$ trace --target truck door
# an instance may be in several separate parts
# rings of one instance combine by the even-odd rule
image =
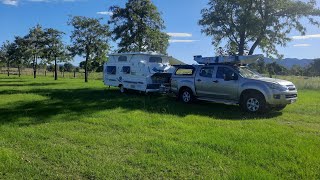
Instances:
[[[212,90],[214,83],[212,82],[214,73],[215,73],[214,68],[215,67],[201,67],[198,71],[195,77],[195,88],[197,96],[201,96],[208,97],[212,96]]]
[[[222,99],[233,100],[238,100],[239,82],[238,77],[239,79],[239,76],[236,72],[235,70],[230,67],[224,66],[218,66],[216,72],[215,76],[213,78],[214,85],[212,86],[211,90],[213,94],[216,98]]]

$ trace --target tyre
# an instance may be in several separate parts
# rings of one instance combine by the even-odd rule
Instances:
[[[279,111],[283,110],[286,106],[287,105],[280,105],[282,106],[277,106],[273,108],[275,111]]]
[[[122,84],[121,86],[120,84],[119,89],[121,93],[125,93],[126,91],[126,90]]]
[[[192,91],[188,88],[184,88],[186,89],[182,89],[180,92],[179,96],[181,101],[185,103],[191,103],[193,100],[193,95]]]
[[[268,108],[264,97],[262,94],[255,92],[249,92],[245,94],[242,100],[241,105],[242,109],[250,113],[260,113],[268,111]]]

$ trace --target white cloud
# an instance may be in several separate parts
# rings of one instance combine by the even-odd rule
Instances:
[[[2,2],[3,4],[17,6],[18,4],[18,0],[2,0]]]
[[[112,16],[113,14],[113,12],[105,11],[100,11],[102,12],[97,12],[97,14],[104,15]]]
[[[192,37],[192,34],[188,33],[167,33],[167,35],[169,35],[171,37]]]
[[[292,36],[291,38],[295,40],[302,40],[307,39],[320,38],[320,34],[314,34],[312,35],[298,36]]]
[[[63,2],[74,2],[78,0],[27,0],[30,2],[60,2],[58,1]]]
[[[170,39],[169,42],[172,43],[190,43],[198,41],[199,40],[180,40],[174,39]]]
[[[292,46],[296,47],[308,47],[312,45],[310,44],[296,44]]]

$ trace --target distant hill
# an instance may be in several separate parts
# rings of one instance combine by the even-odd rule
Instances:
[[[304,59],[290,58],[286,58],[282,60],[273,60],[269,58],[266,58],[264,59],[266,63],[270,63],[274,62],[278,63],[278,64],[290,69],[293,65],[297,65],[303,67],[305,67],[312,63],[315,60],[313,59]]]
[[[183,62],[171,56],[170,55],[169,60],[170,65],[184,65],[187,64]]]

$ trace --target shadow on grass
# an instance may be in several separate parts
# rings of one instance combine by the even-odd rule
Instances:
[[[189,115],[196,115],[210,117],[217,119],[234,120],[246,120],[272,118],[281,115],[281,112],[273,112],[263,115],[253,115],[242,112],[238,106],[233,106],[204,102],[198,102],[191,104],[184,104],[175,100],[175,98],[157,94],[149,95],[137,94],[139,93],[122,94],[114,89],[74,89],[70,90],[62,89],[35,89],[37,90],[23,91],[16,90],[14,91],[0,91],[0,94],[12,94],[29,93],[36,94],[47,97],[48,100],[35,101],[31,102],[18,102],[7,108],[3,107],[0,107],[0,124],[10,123],[14,123],[21,118],[29,117],[34,120],[23,125],[43,123],[50,121],[50,117],[58,115],[64,115],[66,121],[77,120],[79,115],[89,115],[104,110],[121,108],[127,111],[139,110],[152,113],[167,114],[183,117]]]

